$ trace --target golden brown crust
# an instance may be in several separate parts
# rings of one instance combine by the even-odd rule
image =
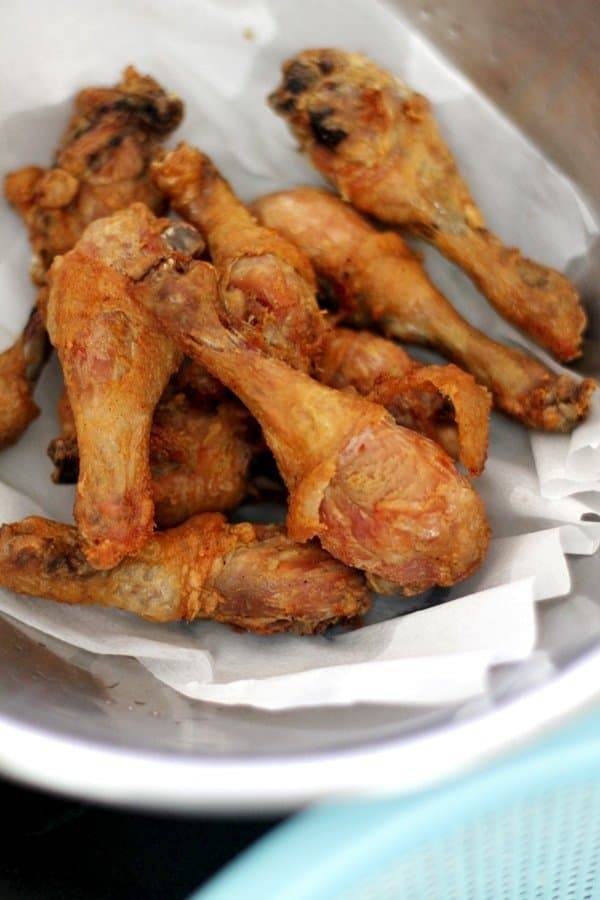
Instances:
[[[257,428],[247,411],[235,400],[222,400],[213,408],[198,407],[183,394],[171,394],[163,397],[155,410],[150,437],[150,466],[156,525],[160,528],[172,527],[201,512],[233,510],[248,493],[248,474],[250,463],[259,450],[259,444],[252,434]],[[62,435],[51,442],[47,452],[55,466],[53,480],[57,483],[77,483],[79,471],[79,455],[74,421],[66,393],[61,399],[59,414],[62,426]]]
[[[20,337],[14,345],[0,355],[0,449],[15,443],[28,426],[39,415],[39,410],[32,396],[33,388],[49,353],[49,344],[39,310],[35,306],[27,324]]]
[[[311,259],[317,271],[328,280],[347,315],[378,325],[385,333],[401,340],[429,345],[472,373],[476,380],[490,390],[497,407],[530,427],[567,433],[587,416],[595,382],[590,379],[578,381],[575,376],[557,375],[525,352],[497,343],[467,323],[429,280],[420,262],[398,234],[378,231],[349,206],[326,191],[305,187],[264,197],[253,205],[260,219],[298,244]]]
[[[441,444],[448,453],[461,461],[472,475],[479,475],[483,470],[487,454],[491,398],[486,389],[478,386],[472,377],[455,366],[423,366],[393,342],[364,331],[354,331],[344,328],[331,329],[324,340],[319,360],[318,380],[337,388],[350,387],[389,410],[398,424],[414,429]]]
[[[201,231],[208,243],[213,262],[219,274],[220,315],[226,326],[239,332],[246,341],[302,370],[310,368],[311,358],[318,346],[324,325],[316,300],[316,282],[310,262],[295,246],[276,233],[258,224],[208,158],[198,150],[184,143],[152,165],[152,173],[159,188],[169,199],[174,209]]]
[[[302,634],[316,633],[336,623],[351,621],[367,611],[371,601],[362,576],[339,563],[314,544],[300,546],[288,538],[280,527],[247,524],[229,525],[218,513],[197,516],[175,529],[154,535],[136,557],[126,559],[111,571],[95,571],[85,559],[75,528],[37,517],[0,528],[0,584],[19,593],[43,597],[68,604],[94,604],[123,609],[153,621],[212,619],[261,634],[290,631]]]
[[[323,383],[340,389],[351,387],[364,396],[368,395],[373,389],[377,380],[383,375],[402,377],[419,365],[403,348],[393,342],[364,330],[353,330],[343,327],[336,327],[329,330],[323,341],[317,364],[317,377]]]
[[[194,402],[200,404],[222,400],[227,394],[226,388],[205,369],[189,358],[184,358],[181,365],[173,377],[172,382],[172,389],[176,392],[182,392]]]
[[[489,544],[489,532],[482,503],[467,480],[458,476],[451,460],[436,444],[420,435],[396,425],[391,419],[382,419],[355,431],[341,449],[336,462],[336,470],[327,487],[320,506],[320,521],[325,536],[320,540],[335,557],[363,569],[368,573],[400,585],[406,595],[418,593],[433,585],[449,586],[473,573],[481,563]]]
[[[6,176],[4,186],[7,199],[23,219],[28,231],[33,254],[32,277],[37,284],[45,284],[48,270],[55,256],[70,250],[90,222],[137,201],[142,201],[156,212],[163,211],[166,203],[149,176],[148,168],[162,138],[178,125],[183,113],[183,105],[178,98],[165,92],[151,77],[141,75],[130,65],[115,88],[89,88],[79,93],[75,101],[75,110],[62,138],[53,168],[45,169],[31,165]],[[0,357],[0,448],[18,440],[38,411],[32,395],[42,364],[37,368],[35,377],[19,375],[26,369],[30,374],[32,369],[27,359],[22,356],[28,338],[25,333],[11,349]]]
[[[50,287],[47,316],[48,331],[59,356],[75,420],[80,458],[80,470],[74,515],[82,536],[88,560],[97,568],[111,568],[126,555],[138,552],[153,529],[153,508],[149,462],[149,438],[154,409],[166,385],[181,360],[181,355],[168,337],[158,331],[151,315],[135,299],[136,290],[158,290],[164,270],[191,265],[191,253],[172,249],[171,241],[180,247],[185,236],[194,236],[188,250],[195,252],[198,237],[192,228],[155,217],[144,204],[135,204],[128,209],[90,224],[72,251],[54,261],[49,277]]]
[[[463,268],[500,313],[565,362],[581,355],[581,342],[587,319],[575,288],[562,273],[524,258],[516,248],[505,247],[487,228],[449,150],[439,132],[428,101],[362,55],[333,49],[306,50],[284,63],[282,83],[269,99],[273,109],[285,118],[317,169],[330,179],[344,197],[362,211],[392,225],[405,226],[435,244],[438,249]]]
[[[158,150],[160,140],[180,123],[183,113],[183,103],[176,96],[169,94],[151,77],[141,75],[131,66],[125,69],[119,83],[114,88],[87,88],[76,95],[74,112],[61,140],[53,168],[46,170],[33,166],[8,174],[5,180],[5,196],[22,217],[27,227],[34,256],[32,275],[36,283],[44,283],[46,274],[55,256],[71,249],[87,225],[134,202],[144,202],[157,213],[165,209],[164,199],[149,176],[149,165]]]
[[[289,535],[302,541],[314,536],[336,557],[413,593],[436,584],[450,585],[473,571],[484,557],[489,541],[489,529],[481,502],[468,481],[457,473],[450,458],[440,447],[419,434],[398,426],[382,407],[352,393],[332,390],[280,361],[245,345],[240,336],[225,329],[217,314],[218,278],[208,263],[198,262],[188,275],[163,285],[162,292],[138,295],[186,354],[197,360],[241,399],[258,421],[290,493],[288,521]]]
[[[196,408],[179,394],[172,400],[157,407],[151,434],[151,466],[156,522],[162,528],[173,526],[200,512],[233,510],[242,501],[248,491],[248,468],[258,448],[251,438],[253,422],[248,412],[238,403],[232,400],[225,400],[219,403],[214,410],[206,411]]]

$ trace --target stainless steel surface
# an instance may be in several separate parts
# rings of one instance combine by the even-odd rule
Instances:
[[[597,210],[600,205],[600,81],[598,62],[600,58],[600,7],[597,0],[576,0],[568,4],[555,0],[453,0],[386,0],[389,4],[433,43],[534,141],[568,175],[579,184]]]
[[[290,806],[333,793],[374,790],[410,790],[462,770],[566,716],[600,691],[600,634],[584,629],[562,646],[556,657],[557,674],[551,682],[533,686],[500,671],[494,681],[493,709],[472,704],[456,717],[455,710],[409,710],[396,707],[365,707],[272,713],[191,702],[160,685],[134,661],[90,655],[0,619],[0,771],[52,788],[107,801],[170,808]],[[596,72],[600,46],[600,6],[590,1],[565,5],[556,0],[499,3],[449,0],[442,5],[404,0],[391,4],[445,53],[579,184],[596,209],[600,209],[600,105]],[[573,559],[574,597],[598,598],[599,558]],[[600,311],[598,247],[592,248],[577,275],[591,306]],[[599,369],[600,314],[595,312],[584,368]],[[542,630],[552,630],[553,614],[565,601],[559,600],[545,606]]]

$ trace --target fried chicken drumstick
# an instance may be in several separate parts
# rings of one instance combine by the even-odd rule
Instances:
[[[300,369],[308,369],[328,331],[316,304],[314,275],[309,260],[285,239],[271,230],[256,224],[255,220],[207,158],[198,150],[186,144],[182,144],[153,165],[152,170],[157,183],[179,213],[202,231],[209,244],[214,264],[219,272],[220,317],[227,325],[243,336],[248,344],[258,347]],[[392,394],[391,384],[387,386],[387,394],[402,422],[444,442],[456,452],[457,445],[450,429],[431,426],[432,414],[426,410],[440,400],[440,393],[415,373]],[[486,440],[483,449],[471,454],[466,464],[479,472],[485,459]],[[462,375],[463,382],[455,391],[460,396],[466,380]]]
[[[307,371],[323,330],[323,320],[316,299],[316,283],[311,264],[297,248],[278,234],[258,224],[208,158],[195,148],[183,143],[151,166],[157,186],[169,199],[173,209],[200,231],[207,241],[213,262],[219,273],[219,298],[222,318],[250,342],[298,369]]]
[[[39,409],[33,398],[33,390],[50,351],[50,346],[40,312],[36,305],[33,310],[21,335],[15,344],[0,355],[0,449],[15,443],[28,426],[39,414]]]
[[[120,82],[113,88],[93,87],[82,90],[75,98],[75,109],[57,150],[53,167],[46,170],[31,165],[8,175],[5,182],[5,192],[9,201],[22,217],[27,227],[33,252],[32,277],[37,284],[44,284],[47,272],[55,256],[68,252],[90,222],[137,202],[142,202],[158,213],[165,211],[165,200],[149,176],[149,165],[164,138],[180,124],[183,114],[183,103],[177,96],[167,93],[152,77],[141,75],[130,65],[124,71]]]
[[[260,220],[296,243],[308,255],[316,269],[333,287],[342,308],[361,319],[374,322],[388,335],[406,341],[428,345],[471,372],[478,382],[491,390],[496,407],[531,427],[566,432],[586,417],[595,384],[590,378],[580,382],[570,375],[558,375],[524,352],[497,343],[467,323],[429,280],[420,262],[398,234],[378,231],[350,207],[327,191],[304,187],[270,195],[257,201],[253,207]]]
[[[182,275],[166,262],[154,270],[161,289],[141,285],[136,295],[186,353],[238,395],[261,425],[266,441],[274,455],[289,492],[288,532],[297,541],[317,537],[325,548],[341,561],[365,570],[373,583],[390,582],[413,594],[435,584],[449,585],[465,577],[478,566],[487,550],[489,531],[481,501],[467,480],[457,472],[450,458],[439,446],[417,433],[398,426],[384,408],[354,394],[333,390],[248,344],[239,333],[229,330],[220,320],[217,276],[212,266],[199,260]],[[113,232],[129,224],[123,212],[113,217]]]
[[[93,570],[83,554],[75,528],[36,517],[0,528],[0,584],[18,593],[43,597],[67,604],[92,604],[123,609],[155,622],[182,620],[211,619],[261,634],[289,631],[304,634],[319,632],[333,624],[349,621],[366,612],[371,602],[363,577],[335,560],[314,543],[300,546],[288,538],[280,527],[247,524],[229,525],[220,514],[205,514],[194,517],[177,528],[153,536],[139,554],[106,573]]]
[[[248,492],[250,463],[260,450],[259,442],[251,435],[257,426],[242,405],[233,400],[221,400],[212,409],[195,406],[183,393],[163,397],[155,409],[150,438],[150,465],[156,525],[160,528],[174,527],[197,513],[231,510],[238,506]],[[53,480],[57,483],[68,484],[77,483],[79,472],[79,456],[75,424],[68,398],[64,395],[59,406],[62,434],[51,442],[47,452],[55,465]]]
[[[165,201],[149,176],[148,168],[161,140],[180,123],[184,106],[179,98],[169,94],[151,77],[141,75],[130,65],[115,88],[86,88],[75,98],[75,110],[57,151],[54,165],[50,170],[31,165],[10,174],[5,179],[5,196],[25,221],[33,251],[32,278],[36,284],[43,285],[54,257],[71,249],[89,223],[137,201],[144,202],[158,214],[165,209]],[[31,322],[16,343],[0,357],[0,449],[16,441],[39,412],[31,396],[46,357],[39,351],[43,344],[42,324],[34,317],[37,338],[33,352]],[[34,351],[37,365],[30,362]]]
[[[399,424],[418,431],[441,444],[452,457],[461,461],[473,476],[483,471],[487,454],[491,398],[486,389],[477,385],[472,376],[453,365],[439,366],[425,366],[410,357],[402,348],[388,340],[365,331],[355,331],[345,328],[334,328],[325,333],[318,361],[317,377],[322,383],[341,389],[349,387],[385,407]]]
[[[270,97],[271,108],[285,119],[314,164],[356,208],[388,224],[407,227],[430,242],[465,271],[502,316],[512,322],[565,362],[581,355],[581,340],[587,319],[574,286],[561,273],[523,257],[516,248],[507,248],[489,231],[437,127],[428,100],[361,55],[332,49],[305,50],[284,64],[282,82]]]
[[[75,421],[80,459],[80,471],[74,513],[88,559],[95,568],[111,568],[125,556],[137,553],[153,530],[153,508],[149,462],[150,431],[155,408],[169,380],[181,361],[181,354],[169,338],[157,330],[152,316],[136,301],[135,294],[139,289],[159,290],[163,271],[169,272],[179,259],[189,264],[192,254],[204,246],[197,232],[166,219],[157,219],[144,204],[133,204],[129,209],[90,224],[72,251],[55,259],[49,275],[50,290],[47,313],[47,325],[50,338],[58,353]]]

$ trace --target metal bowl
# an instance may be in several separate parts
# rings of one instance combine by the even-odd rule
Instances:
[[[52,790],[105,802],[174,810],[288,808],[331,795],[414,790],[462,771],[550,726],[592,700],[600,689],[600,628],[577,625],[553,654],[553,672],[535,686],[517,675],[507,683],[500,680],[484,704],[472,703],[460,709],[407,709],[391,706],[365,706],[272,713],[192,702],[163,686],[131,659],[93,656],[0,618],[0,771],[4,774]],[[404,21],[406,34],[425,36],[532,139],[584,192],[590,209],[597,212],[600,204],[600,140],[596,127],[600,114],[593,48],[600,39],[600,16],[593,0],[565,7],[556,0],[502,3],[449,0],[439,9],[410,0],[391,4]],[[39,15],[8,2],[0,15],[6,33],[23,27],[40,28],[57,39],[48,52],[69,54],[80,63],[82,82],[98,79],[101,37],[116,9],[97,11],[93,20],[64,3],[58,3],[49,23],[46,7],[40,2]],[[359,15],[360,1],[312,0],[301,5],[310,39],[293,33],[285,38],[290,48],[334,42],[336,18]],[[35,454],[53,432],[53,422],[45,416],[33,425],[30,440],[0,457],[0,478],[31,492],[49,490],[46,470],[35,485],[19,483],[17,460]],[[596,286],[600,265],[597,243],[577,268],[592,311],[591,344],[582,366],[592,371],[600,366],[600,294]],[[559,606],[581,596],[594,603],[600,574],[599,558],[572,558],[573,592],[571,598],[544,606],[541,644]],[[162,5],[154,1],[128,13],[131,30],[126,40],[115,23],[124,52],[152,71],[154,61],[168,84],[169,61],[160,56],[159,48],[136,49],[135,16],[161,15]],[[62,97],[45,98],[43,77],[39,80],[40,107],[11,122],[7,141],[23,133],[20,163],[47,152],[26,146],[27,115],[44,117]],[[278,59],[267,43],[259,52],[258,72],[268,65],[274,81]],[[257,4],[238,1],[224,4],[223,15],[240,15]],[[56,390],[56,373],[50,368],[39,390],[49,396]],[[91,47],[98,27],[98,59],[89,59],[78,40]],[[270,10],[296,7],[293,0],[263,4]],[[190,12],[185,2],[176,6],[181,20]]]

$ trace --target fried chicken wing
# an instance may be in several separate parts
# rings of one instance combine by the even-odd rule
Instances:
[[[282,82],[270,97],[271,108],[285,119],[314,164],[355,207],[387,223],[407,227],[429,241],[467,273],[500,314],[512,322],[565,362],[581,355],[581,341],[587,318],[574,286],[561,273],[523,257],[517,249],[505,247],[486,227],[482,216],[458,170],[455,161],[440,134],[428,101],[362,55],[331,49],[315,49],[302,52],[284,64]]]
[[[353,393],[332,390],[282,362],[246,345],[240,334],[227,330],[219,320],[217,275],[210,264],[198,261],[185,275],[164,280],[160,290],[139,291],[136,295],[189,356],[197,360],[239,397],[257,419],[289,490],[288,532],[297,541],[318,537],[325,549],[344,562],[366,571],[372,583],[390,582],[412,594],[436,584],[449,585],[467,576],[480,564],[489,543],[489,530],[481,501],[466,478],[459,474],[447,454],[436,444],[421,435],[397,425],[385,409]]]
[[[242,405],[232,400],[222,400],[213,408],[199,408],[182,393],[162,397],[155,410],[150,437],[150,465],[156,525],[161,528],[174,527],[197,513],[233,510],[247,494],[250,463],[260,450],[260,443],[252,433],[258,428]],[[60,400],[59,411],[62,427],[62,435],[51,442],[47,452],[55,465],[53,480],[57,483],[77,483],[79,471],[79,458],[75,423],[66,393]]]
[[[55,256],[69,251],[89,223],[137,201],[144,202],[158,214],[165,209],[165,200],[149,176],[148,168],[161,140],[180,123],[183,113],[183,105],[180,99],[168,93],[151,77],[141,75],[131,66],[125,70],[119,83],[113,88],[89,88],[80,92],[75,99],[75,110],[60,143],[52,169],[29,166],[7,175],[4,186],[7,199],[21,216],[28,230],[33,253],[32,278],[39,285],[45,284],[47,271]],[[37,413],[33,392],[45,358],[37,354],[40,364],[33,367],[24,352],[31,349],[31,327],[0,359],[0,392],[0,448],[16,441]],[[24,379],[20,373],[26,370],[30,374]]]
[[[75,420],[80,459],[80,472],[74,513],[88,559],[95,568],[111,568],[126,555],[135,554],[147,540],[153,528],[153,508],[149,462],[149,440],[154,409],[169,380],[181,361],[181,354],[169,338],[156,329],[154,320],[135,299],[137,289],[157,290],[160,286],[160,273],[184,268],[203,244],[198,234],[187,226],[155,217],[144,204],[133,204],[129,209],[90,224],[72,251],[55,259],[49,275],[50,291],[47,314],[48,333],[60,359]]]
[[[158,188],[170,199],[173,209],[200,230],[207,241],[213,262],[219,273],[221,317],[228,326],[240,332],[247,341],[284,360],[296,368],[307,370],[323,329],[323,321],[316,299],[316,284],[311,264],[296,247],[276,233],[258,224],[208,158],[198,150],[184,143],[151,166]]]
[[[49,354],[50,346],[39,310],[34,307],[26,326],[16,343],[0,355],[0,449],[15,443],[26,428],[39,415],[39,409],[33,399],[32,393],[40,372]]]
[[[305,635],[322,631],[331,625],[352,620],[369,610],[370,600],[363,576],[336,561],[314,543],[300,546],[287,537],[280,527],[247,524],[229,525],[220,514],[199,515],[177,528],[154,535],[138,555],[105,572],[94,571],[82,551],[75,528],[36,517],[0,528],[0,584],[19,593],[43,597],[67,604],[98,605],[122,609],[156,622],[210,619],[262,634],[290,631]]]
[[[453,365],[441,366],[424,366],[409,356],[402,348],[388,340],[365,331],[355,331],[345,328],[330,329],[324,338],[319,359],[317,378],[323,383],[338,388],[350,387],[385,407],[399,424],[417,430],[441,444],[448,453],[462,462],[473,476],[483,471],[487,454],[491,398],[486,389],[479,386],[470,375]]]
[[[579,381],[573,376],[556,374],[524,352],[499,344],[467,323],[429,280],[420,262],[398,234],[379,232],[346,204],[326,191],[306,187],[267,196],[256,202],[253,207],[260,220],[296,243],[310,258],[317,271],[330,282],[348,316],[358,316],[359,320],[375,322],[386,334],[405,341],[429,345],[472,373],[476,380],[491,391],[497,407],[530,427],[566,432],[586,417],[596,382],[589,379]]]

